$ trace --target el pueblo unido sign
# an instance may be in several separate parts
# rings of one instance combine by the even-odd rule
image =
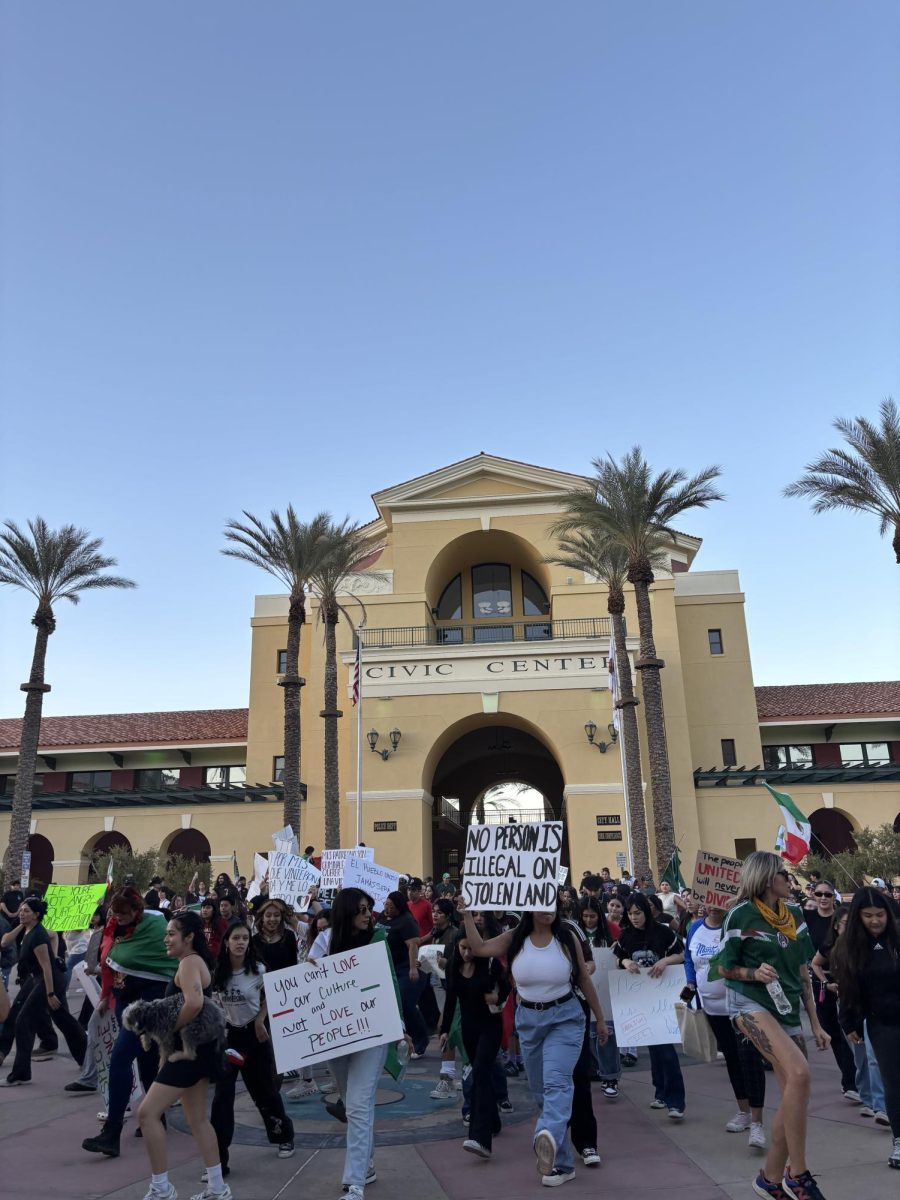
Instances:
[[[343,875],[344,861],[350,856],[366,860],[370,862],[374,861],[374,848],[361,846],[352,849],[324,849],[321,856],[321,887],[325,890],[333,891],[343,886]]]
[[[695,866],[693,886],[694,894],[701,904],[712,907],[725,908],[738,896],[741,883],[742,861],[702,850],[698,852]]]
[[[359,1050],[399,1040],[403,1035],[386,943],[379,942],[344,953],[324,957],[316,964],[306,963],[265,974],[264,984],[276,1065],[281,1073]]]
[[[542,822],[529,824],[471,825],[467,831],[466,854],[463,867],[462,894],[467,907],[473,909],[513,909],[521,911],[550,911],[556,906],[563,832],[562,822]]]

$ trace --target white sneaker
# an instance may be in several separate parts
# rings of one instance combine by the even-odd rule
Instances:
[[[765,1130],[763,1124],[756,1122],[751,1122],[748,1143],[748,1147],[756,1149],[765,1150],[767,1147],[767,1142]]]
[[[455,1099],[455,1091],[452,1080],[446,1076],[442,1076],[435,1087],[430,1093],[431,1098],[437,1100],[448,1100]]]
[[[654,1099],[650,1104],[651,1109],[661,1110],[667,1108],[666,1104],[663,1100],[659,1099]]]
[[[302,1081],[298,1086],[287,1091],[286,1096],[291,1099],[305,1099],[319,1095],[319,1089],[314,1081]]]
[[[843,1092],[843,1095],[845,1099],[854,1104],[861,1104],[862,1100],[859,1092],[854,1089],[849,1089]]]
[[[466,1139],[463,1143],[463,1149],[468,1152],[477,1156],[483,1159],[489,1159],[492,1152],[480,1143],[473,1139]]]
[[[340,1200],[364,1200],[364,1188],[357,1185],[350,1185],[343,1193]]]
[[[875,1115],[875,1123],[881,1126],[890,1127],[890,1120],[886,1112],[882,1111],[878,1111]]]
[[[155,1188],[152,1183],[143,1200],[177,1200],[177,1193],[173,1185],[169,1182],[164,1189]]]
[[[537,1171],[543,1177],[550,1177],[553,1172],[557,1148],[555,1140],[550,1132],[546,1130],[541,1130],[536,1135],[533,1145],[537,1160]]]
[[[889,1166],[895,1169],[900,1169],[900,1137],[893,1138],[892,1152],[889,1158],[888,1163]]]
[[[233,1200],[233,1195],[229,1185],[225,1183],[222,1191],[212,1191],[207,1184],[202,1192],[191,1197],[191,1200]]]
[[[874,1118],[876,1111],[867,1105],[863,1105],[859,1111],[859,1115],[864,1118]]]
[[[670,1108],[668,1111],[669,1118],[674,1121],[679,1121],[683,1120],[685,1115],[684,1111],[676,1108]]]
[[[601,1165],[601,1156],[595,1148],[585,1148],[581,1153],[582,1161],[586,1167],[597,1167]]]
[[[751,1126],[751,1114],[746,1112],[740,1111],[726,1124],[725,1129],[729,1132],[742,1132],[748,1130]]]

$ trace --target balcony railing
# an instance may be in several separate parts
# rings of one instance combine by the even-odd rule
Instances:
[[[436,815],[446,819],[456,825],[461,827],[462,823],[462,819],[458,804],[458,802],[454,803],[444,797],[440,797],[436,809]]]
[[[509,642],[536,642],[566,640],[606,639],[610,638],[610,618],[538,619],[516,620],[462,625],[449,623],[421,626],[365,629],[361,631],[364,649],[490,644]]]

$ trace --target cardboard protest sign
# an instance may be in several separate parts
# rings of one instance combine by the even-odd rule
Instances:
[[[595,969],[592,980],[603,1010],[608,1021],[612,1019],[611,1001],[609,979],[611,973],[619,970],[618,961],[611,947],[594,945],[592,949],[592,955],[595,965]]]
[[[276,831],[272,836],[273,846],[276,851],[283,851],[287,853],[299,854],[299,847],[298,840],[290,825],[286,825],[283,829]]]
[[[306,963],[265,974],[264,983],[277,1071],[282,1073],[366,1048],[398,1041],[403,1035],[386,943],[379,942],[344,953],[324,957],[315,965]]]
[[[304,912],[308,909],[311,889],[319,884],[321,873],[315,865],[300,856],[282,851],[275,851],[270,854],[268,862],[268,894],[270,898],[283,900],[298,912]]]
[[[253,878],[248,888],[246,900],[250,901],[260,894],[262,881],[268,870],[268,862],[265,856],[255,852],[254,857],[254,873]]]
[[[343,865],[346,858],[351,856],[369,861],[374,861],[374,848],[368,847],[358,847],[354,849],[339,849],[323,850],[321,858],[321,885],[323,889],[333,890],[341,887],[343,880]]]
[[[376,912],[381,912],[388,894],[399,887],[399,873],[370,861],[351,855],[344,860],[342,883],[342,887],[358,887],[372,897]]]
[[[49,884],[44,897],[48,906],[47,912],[43,923],[46,929],[58,932],[66,932],[87,929],[92,915],[103,898],[107,888],[106,883],[82,885],[69,885]]]
[[[97,1086],[107,1109],[109,1102],[109,1071],[112,1049],[118,1035],[119,1025],[112,1004],[102,1015],[96,1012],[101,993],[97,977],[88,975],[85,962],[75,965],[72,977],[77,986],[81,986],[87,998],[95,1009],[91,1019],[96,1038],[93,1042],[93,1060],[97,1073]],[[143,1094],[135,1061],[132,1065],[132,1088],[129,1102],[135,1110]]]
[[[694,896],[704,905],[723,908],[728,906],[736,897],[740,889],[742,866],[742,860],[730,858],[702,850],[698,852],[695,866],[693,886]]]
[[[466,855],[463,867],[462,893],[466,906],[472,909],[511,909],[523,911],[550,911],[556,906],[563,832],[562,822],[542,822],[529,824],[469,825],[467,832]]]
[[[679,1043],[681,1036],[675,1007],[685,983],[683,966],[668,966],[658,978],[651,978],[648,967],[637,974],[622,970],[610,972],[609,981],[611,1005],[617,1040],[627,1046],[644,1046]]]
[[[438,958],[446,957],[445,948],[439,944],[429,944],[431,945],[420,946],[418,952],[418,962],[420,969],[441,979],[445,979],[445,972],[438,964]]]

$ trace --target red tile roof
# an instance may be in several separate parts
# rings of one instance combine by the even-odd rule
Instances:
[[[248,709],[236,709],[180,711],[168,712],[47,717],[41,723],[40,749],[47,750],[67,747],[145,745],[184,745],[192,743],[245,741],[247,737]],[[17,750],[20,742],[22,720],[0,718],[0,751]]]
[[[755,687],[758,714],[761,722],[789,718],[801,719],[857,716],[863,717],[893,715],[900,715],[900,681],[889,681]]]

